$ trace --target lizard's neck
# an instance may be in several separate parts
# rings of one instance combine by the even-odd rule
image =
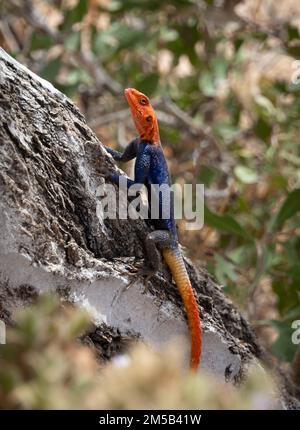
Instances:
[[[140,132],[140,137],[141,141],[146,141],[151,143],[152,144],[156,145],[160,145],[160,138],[158,130],[150,133],[144,131]]]
[[[146,126],[146,127],[141,124],[137,116],[133,114],[132,116],[138,133],[141,140],[147,141],[151,143],[151,144],[160,145],[160,138],[158,124],[155,114],[153,116],[153,122]]]

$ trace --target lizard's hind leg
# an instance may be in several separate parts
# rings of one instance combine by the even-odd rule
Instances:
[[[160,249],[167,248],[171,245],[171,239],[170,234],[168,230],[156,230],[149,233],[146,237],[145,242],[145,246],[146,256],[145,261],[147,262],[147,266],[139,270],[138,270],[136,274],[131,275],[135,277],[143,277],[145,286],[147,287],[149,281],[157,272],[161,270],[162,266],[162,258],[161,254]],[[135,284],[136,279],[134,279],[126,286],[127,290],[134,282]]]
[[[147,264],[149,268],[154,274],[161,269],[162,265],[162,256],[160,250],[164,248],[167,248],[171,246],[171,236],[169,230],[156,230],[149,233],[146,237],[145,241],[145,245],[147,260]]]

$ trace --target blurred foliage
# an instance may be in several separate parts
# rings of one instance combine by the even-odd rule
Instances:
[[[73,342],[75,337],[80,335],[87,326],[89,319],[86,313],[69,308],[61,309],[57,300],[53,297],[44,296],[40,298],[38,303],[31,308],[26,308],[19,311],[15,319],[15,327],[7,330],[7,344],[0,347],[0,409],[21,409],[74,408],[81,408],[81,402],[93,388],[93,376],[97,368],[95,361],[90,350]]]
[[[273,396],[274,388],[270,378],[261,370],[257,368],[249,371],[247,382],[239,389],[218,381],[202,372],[201,376],[192,375],[183,370],[178,345],[172,345],[162,354],[158,354],[141,345],[136,346],[129,356],[122,356],[101,367],[97,363],[89,348],[81,345],[76,339],[88,325],[87,315],[79,310],[61,305],[53,296],[41,296],[34,305],[18,311],[14,319],[14,327],[9,329],[7,335],[7,345],[0,345],[0,409],[165,409],[270,409],[278,406]]]
[[[77,102],[91,126],[106,144],[123,146],[134,134],[122,93],[124,87],[133,86],[151,96],[158,113],[163,143],[173,177],[177,182],[204,183],[206,188],[205,228],[198,232],[184,232],[184,222],[180,222],[181,240],[194,260],[200,260],[244,309],[256,327],[262,341],[268,346],[273,345],[274,354],[282,360],[291,361],[296,347],[291,342],[291,321],[300,317],[299,297],[300,293],[300,148],[299,144],[300,84],[300,40],[299,32],[300,10],[297,0],[276,1],[246,0],[51,0],[2,0],[0,36],[4,48],[35,72],[48,79]],[[276,330],[263,329],[266,325]]]

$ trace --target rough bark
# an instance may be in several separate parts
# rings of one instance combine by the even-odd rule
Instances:
[[[88,340],[98,345],[99,355],[107,359],[124,348],[124,342],[137,336],[155,346],[160,347],[175,334],[184,336],[188,357],[189,339],[185,317],[179,295],[166,268],[152,280],[146,293],[141,282],[136,282],[126,291],[128,279],[126,275],[143,256],[143,239],[151,227],[143,221],[119,220],[104,220],[99,216],[97,190],[104,182],[100,172],[104,166],[112,170],[116,169],[114,163],[90,128],[76,106],[50,84],[38,77],[0,50],[0,85],[1,89],[0,102],[1,123],[0,136],[0,318],[8,321],[14,308],[28,303],[33,295],[48,291],[55,291],[74,303],[89,310],[95,322],[95,330],[88,335]],[[239,381],[248,364],[260,357],[261,351],[247,322],[204,270],[198,270],[187,260],[188,270],[199,301],[203,321],[204,335],[204,345],[202,367],[208,369],[222,379]]]

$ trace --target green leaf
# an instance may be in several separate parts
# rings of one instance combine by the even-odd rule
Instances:
[[[296,40],[300,38],[300,36],[298,28],[288,23],[289,24],[286,24],[287,31],[288,33],[288,37],[289,41],[294,40]]]
[[[263,114],[267,115],[268,116],[274,116],[276,112],[275,106],[273,104],[270,99],[260,94],[255,97],[255,101],[259,111],[261,110]]]
[[[235,271],[235,266],[230,262],[225,259],[221,256],[219,255],[215,255],[216,267],[215,271],[215,275],[217,279],[222,285],[226,285],[229,279],[235,283],[237,279],[237,275]]]
[[[237,37],[234,41],[234,45],[236,53],[238,50],[239,52],[239,50],[242,46],[244,44],[245,40],[242,36]]]
[[[138,89],[144,93],[148,95],[149,95],[153,94],[157,87],[159,80],[159,75],[156,73],[151,73],[147,75],[139,75],[135,81],[135,84]]]
[[[36,32],[34,32],[31,39],[31,44],[30,51],[32,51],[42,49],[47,49],[53,46],[53,39],[51,36],[47,35],[43,35]]]
[[[171,42],[177,39],[178,39],[179,35],[177,31],[173,29],[166,27],[162,27],[160,30],[160,37],[161,41],[166,42]]]
[[[272,284],[272,290],[276,293],[277,297],[277,308],[280,313],[283,317],[292,309],[296,308],[299,304],[299,291],[297,291],[297,286],[300,283],[294,284],[287,278],[280,279],[274,278]]]
[[[81,83],[89,84],[91,81],[91,79],[89,75],[86,70],[79,68],[74,68],[74,69],[70,71],[66,77],[66,81],[69,86],[78,85]]]
[[[212,74],[208,72],[203,72],[199,80],[199,86],[202,91],[203,94],[208,97],[212,97],[215,96],[216,92],[216,85],[213,78]]]
[[[272,224],[271,230],[274,231],[275,229],[279,229],[284,223],[285,221],[293,216],[299,211],[300,211],[300,189],[296,189],[290,193],[285,200],[275,218]]]
[[[56,88],[60,91],[66,95],[66,96],[71,98],[77,94],[78,94],[78,82],[74,83],[76,84],[68,85],[63,85],[56,83]]]
[[[75,51],[79,49],[80,43],[80,34],[79,32],[75,32],[71,34],[65,39],[64,44],[65,48],[70,51]]]
[[[287,275],[293,277],[295,280],[300,281],[300,265],[296,263],[296,264],[291,267],[287,270]]]
[[[221,139],[227,143],[231,142],[233,140],[238,136],[240,132],[239,128],[231,124],[222,122],[218,122],[220,123],[216,123],[213,127],[213,129]]]
[[[205,185],[207,187],[209,187],[211,185],[217,174],[217,170],[213,167],[204,165],[206,166],[201,166],[199,176],[199,181]]]
[[[133,50],[142,45],[143,52],[145,51],[148,40],[156,41],[152,32],[151,36],[143,29],[137,28],[117,22],[115,22],[105,30],[93,33],[93,50],[99,55],[101,55],[101,59],[109,59],[113,55],[119,51],[128,49]]]
[[[107,9],[109,12],[113,12],[118,11],[122,9],[122,2],[114,0],[111,0],[107,5]]]
[[[258,137],[263,140],[266,140],[270,138],[272,130],[272,126],[266,120],[261,117],[260,117],[256,123],[254,129],[255,132]]]
[[[256,257],[256,248],[254,242],[249,242],[251,243],[243,243],[243,245],[234,248],[228,252],[227,251],[227,255],[234,264],[240,267],[243,266],[248,266],[255,261]]]
[[[234,218],[229,215],[218,215],[210,211],[206,205],[204,211],[204,220],[205,224],[215,228],[219,230],[234,234],[238,236],[243,237],[244,239],[252,241],[253,239],[241,226]]]
[[[60,57],[57,57],[49,62],[40,72],[40,74],[44,79],[48,80],[53,83],[60,69],[61,63]]]
[[[111,32],[107,31],[98,32],[94,31],[92,38],[92,42],[93,50],[96,54],[97,55],[101,55],[102,62],[110,58],[114,55],[118,48],[118,43],[117,39],[113,36],[112,37]]]
[[[284,315],[284,321],[289,321],[293,320],[300,319],[300,306],[297,307],[292,309]]]
[[[297,345],[292,344],[292,338],[293,330],[290,321],[265,320],[260,322],[261,325],[264,324],[270,325],[274,327],[278,333],[278,336],[272,346],[272,350],[274,354],[280,359],[284,361],[291,362],[297,349]]]
[[[166,140],[170,140],[172,143],[177,144],[181,142],[181,136],[180,132],[173,127],[167,126],[163,124],[161,124],[160,127],[160,132],[162,139],[162,141]]]
[[[63,26],[63,30],[69,30],[73,25],[73,24],[82,20],[88,9],[88,4],[87,0],[79,0],[76,7],[71,9],[66,12],[64,21]]]
[[[234,168],[234,172],[237,177],[242,183],[247,184],[253,184],[257,182],[258,178],[258,176],[256,172],[249,168],[245,166],[243,166],[239,165],[241,166],[237,166]]]
[[[212,64],[215,78],[218,82],[226,79],[227,67],[227,61],[222,57],[217,57],[212,60]]]

